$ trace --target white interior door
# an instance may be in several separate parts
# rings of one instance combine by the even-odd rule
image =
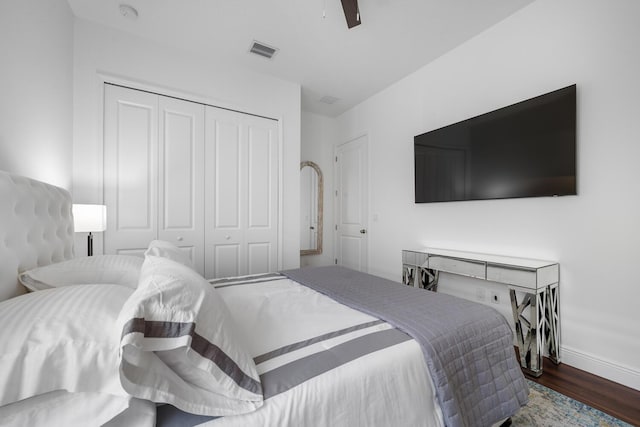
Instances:
[[[107,209],[107,228],[104,234],[105,254],[142,254],[150,241],[156,238],[158,222],[157,208],[158,202],[158,96],[153,94],[105,84],[104,127],[104,198]]]
[[[276,121],[207,106],[206,111],[206,138],[205,153],[206,163],[205,180],[206,184],[205,209],[205,277],[212,278],[277,271],[278,223],[278,137]]]
[[[336,185],[336,238],[336,264],[364,272],[368,271],[368,170],[367,137],[363,136],[336,147],[335,179]]]
[[[158,238],[171,242],[189,254],[197,272],[204,274],[204,128],[204,106],[196,103],[160,96],[159,101],[159,178]]]

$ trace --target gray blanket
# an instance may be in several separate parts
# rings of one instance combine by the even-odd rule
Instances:
[[[469,426],[486,427],[511,416],[528,401],[528,387],[515,357],[511,329],[502,315],[490,307],[455,297],[405,286],[385,279],[336,266],[288,270],[281,273],[293,280],[324,294],[341,303],[381,319],[408,333],[421,345],[444,417],[445,423],[448,427]]]

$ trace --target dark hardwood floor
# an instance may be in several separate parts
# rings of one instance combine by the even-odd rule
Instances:
[[[543,367],[543,375],[537,378],[526,375],[527,378],[567,396],[600,410],[628,423],[640,427],[640,391],[618,384],[562,363],[557,366],[545,357]]]

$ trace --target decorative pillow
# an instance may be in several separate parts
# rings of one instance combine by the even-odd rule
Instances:
[[[0,408],[0,426],[48,426],[83,427],[89,425],[113,426],[122,425],[142,427],[155,425],[155,404],[128,396],[117,396],[104,393],[70,393],[63,390],[58,390],[29,398],[4,406]],[[130,420],[130,414],[133,410],[139,415],[134,420]],[[136,422],[125,424],[120,422],[125,419]]]
[[[158,240],[154,240],[149,244],[148,248],[145,252],[145,257],[147,255],[165,258],[172,260],[193,269],[193,263],[187,253],[168,241]]]
[[[0,406],[56,390],[66,390],[72,392],[100,392],[126,396],[120,385],[118,375],[118,338],[114,336],[116,319],[124,303],[133,291],[129,288],[118,285],[101,285],[87,286],[77,285],[39,291],[0,302],[0,385]]]
[[[140,257],[124,255],[97,255],[99,256],[82,257],[29,270],[19,275],[19,280],[24,286],[33,291],[77,284],[115,284],[127,286],[133,289],[137,286],[141,267],[144,260]]]
[[[125,304],[118,319],[118,324],[122,326],[120,365],[120,378],[123,388],[132,396],[160,403],[168,403],[184,411],[201,415],[224,416],[252,412],[263,404],[262,386],[252,358],[245,349],[237,329],[223,300],[206,280],[191,269],[173,260],[147,255],[142,268],[139,286]]]

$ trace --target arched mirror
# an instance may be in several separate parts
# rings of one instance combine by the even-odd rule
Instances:
[[[323,215],[323,175],[318,165],[310,161],[303,161],[300,166],[301,176],[301,234],[300,232],[301,255],[313,255],[322,253]]]

